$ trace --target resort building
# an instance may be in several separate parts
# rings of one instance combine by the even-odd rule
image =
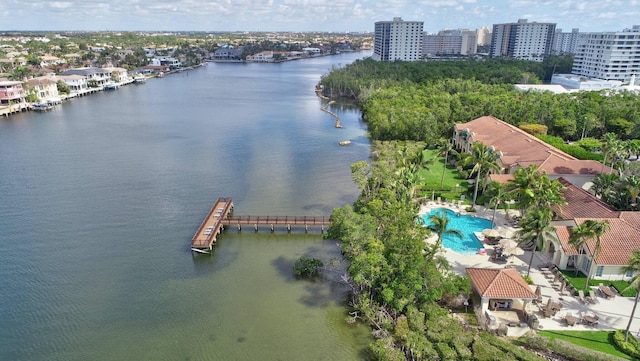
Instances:
[[[629,263],[630,255],[633,251],[640,248],[640,212],[617,211],[587,191],[592,185],[591,181],[598,173],[609,172],[610,168],[597,161],[579,160],[559,150],[514,126],[490,116],[484,116],[463,124],[456,124],[454,128],[453,143],[461,151],[469,152],[473,143],[480,142],[490,147],[490,151],[494,152],[502,172],[490,175],[491,180],[503,183],[513,178],[513,173],[519,168],[535,164],[552,179],[557,179],[564,187],[562,194],[568,204],[554,207],[554,218],[552,224],[555,230],[555,237],[547,239],[545,248],[540,254],[562,270],[578,270],[596,279],[609,280],[630,279],[634,274],[624,272],[623,268]],[[587,220],[604,221],[609,223],[611,229],[602,235],[600,245],[601,249],[597,257],[592,261],[596,245],[596,239],[587,240],[581,248],[577,249],[569,243],[572,227],[582,224]]]
[[[401,17],[396,17],[391,21],[380,21],[375,23],[374,46],[374,51],[371,58],[378,61],[394,61],[398,60],[405,61],[417,61],[422,59],[423,33],[423,27],[424,23],[420,21],[403,21]]]
[[[572,74],[588,78],[616,81],[627,83],[631,80],[632,75],[640,74],[640,25],[634,25],[633,28],[617,32],[581,33],[577,42],[573,65]]]
[[[540,23],[534,22],[530,23],[525,19],[520,19],[515,23],[494,24],[493,28],[490,55],[493,57],[505,56],[519,59],[537,61],[542,62],[545,57],[551,53],[555,31],[556,23]]]
[[[599,173],[608,171],[610,167],[604,167],[602,163],[591,160],[580,160],[546,143],[532,135],[512,125],[491,116],[484,116],[468,122],[454,125],[453,144],[459,151],[470,152],[473,143],[480,142],[488,146],[495,154],[502,174],[513,174],[517,169],[531,165],[537,165],[541,171],[545,171],[550,178],[554,179],[561,176],[579,186],[588,189],[591,185],[591,180]]]
[[[548,239],[547,246],[542,252],[548,258],[561,270],[578,270],[586,274],[591,274],[594,279],[610,280],[631,279],[634,275],[630,272],[626,272],[622,269],[629,264],[630,254],[635,250],[640,248],[640,212],[616,211],[593,195],[568,181],[560,178],[561,182],[565,188],[562,192],[568,204],[554,207],[554,219],[553,224],[556,235],[555,239]],[[569,243],[572,227],[583,223],[587,220],[604,221],[609,222],[610,230],[602,234],[599,253],[592,263],[591,259],[595,252],[596,239],[589,240],[578,250]]]

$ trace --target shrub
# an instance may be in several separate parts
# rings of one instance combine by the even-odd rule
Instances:
[[[628,337],[628,341],[624,341],[625,334],[625,330],[616,330],[613,335],[613,343],[618,349],[626,354],[635,358],[640,358],[640,345],[637,339],[631,335]]]
[[[534,282],[531,276],[523,275],[522,276],[522,277],[525,281],[527,284],[532,285],[534,284]]]
[[[306,256],[302,256],[294,263],[294,274],[299,277],[311,277],[316,276],[320,273],[320,268],[324,266],[323,262],[319,259],[304,257]]]
[[[546,135],[548,130],[548,127],[544,125],[538,124],[522,124],[518,127],[524,131],[535,136],[536,135]]]

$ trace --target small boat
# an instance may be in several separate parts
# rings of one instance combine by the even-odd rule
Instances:
[[[337,143],[341,146],[348,146],[352,144],[353,143],[349,140],[344,140]]]
[[[33,104],[32,105],[32,109],[35,111],[41,111],[41,112],[50,110],[53,106],[47,103],[35,103]]]
[[[120,86],[116,83],[113,82],[105,84],[103,89],[106,90],[114,90],[118,88]]]
[[[200,253],[205,254],[209,254],[210,252],[200,249],[196,248],[191,248],[191,251]]]
[[[146,81],[146,76],[142,74],[139,74],[134,77],[134,83],[138,84],[145,83]]]

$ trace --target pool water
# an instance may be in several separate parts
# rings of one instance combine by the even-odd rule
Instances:
[[[449,220],[447,229],[457,229],[463,233],[462,239],[456,235],[443,235],[442,242],[443,247],[460,253],[469,254],[476,254],[478,250],[484,248],[482,243],[476,237],[473,232],[480,232],[485,229],[491,228],[491,223],[489,220],[468,215],[457,215],[457,213],[449,209],[443,208],[437,208],[422,216],[426,226],[431,224],[429,217],[444,210]]]

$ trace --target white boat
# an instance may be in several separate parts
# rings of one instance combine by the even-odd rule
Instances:
[[[211,253],[204,250],[196,248],[191,248],[192,251],[205,254],[208,254]]]
[[[349,140],[344,140],[337,143],[341,146],[348,146],[352,144],[353,143]]]
[[[137,74],[134,78],[134,83],[138,84],[147,82],[146,81],[146,76],[143,74]]]
[[[116,83],[112,82],[104,85],[103,89],[106,90],[114,90],[118,88],[120,86]]]
[[[32,105],[32,109],[35,111],[47,111],[51,109],[52,109],[53,106],[47,103],[35,103],[33,104]]]

